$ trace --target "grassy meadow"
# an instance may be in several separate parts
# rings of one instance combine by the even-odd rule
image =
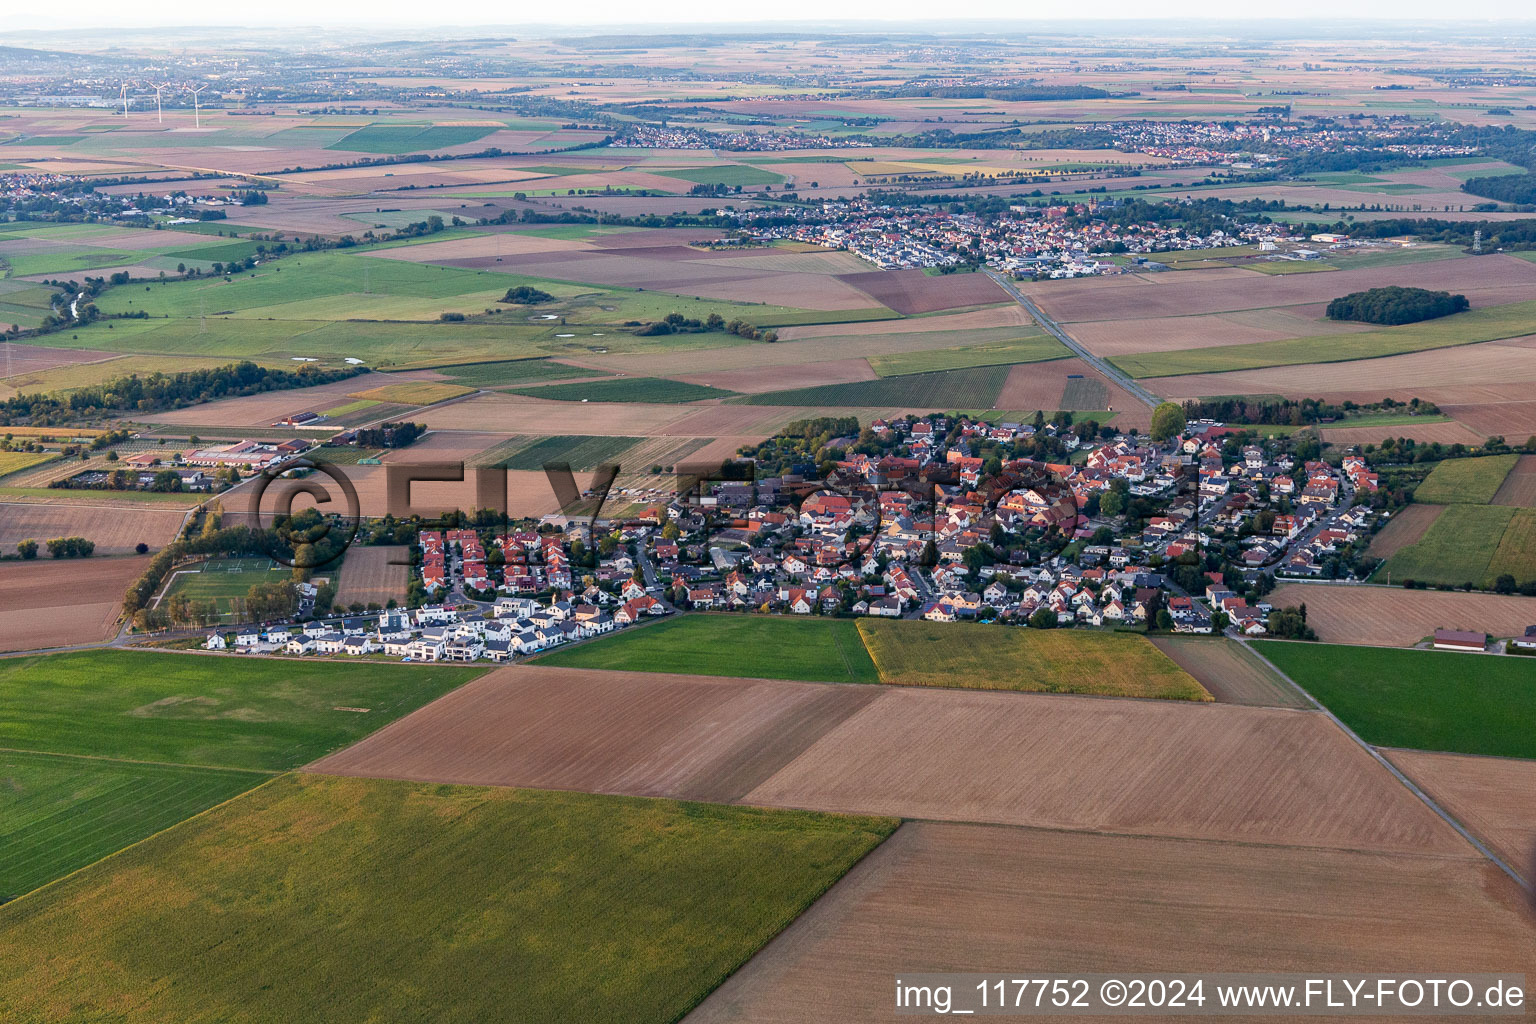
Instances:
[[[853,621],[822,618],[689,614],[637,629],[632,629],[542,656],[539,661],[553,666],[835,682],[872,683],[880,679]]]
[[[0,749],[0,780],[5,785],[0,800],[0,903],[31,890],[266,781],[271,776],[256,772],[140,763]]]
[[[176,764],[271,770],[294,768],[355,740],[485,672],[484,666],[416,666],[246,658],[139,651],[98,650],[0,660],[0,748]],[[366,713],[336,709],[369,708]]]
[[[1213,699],[1202,686],[1141,634],[1011,628],[992,625],[864,618],[857,621],[858,629],[878,669],[881,682],[898,684],[1207,701]]]
[[[1039,332],[1032,335],[1014,339],[959,348],[894,353],[869,357],[869,363],[879,376],[887,377],[984,366],[1007,365],[1046,361],[1064,357],[1071,353],[1052,336]]]
[[[1428,651],[1270,641],[1256,644],[1261,653],[1342,719],[1367,742],[1382,746],[1536,759],[1536,659]]]
[[[420,1019],[425,1006],[437,1021],[604,1021],[665,1024],[679,1019],[896,828],[896,820],[589,795],[299,775],[284,777],[0,911],[0,999],[19,1020],[54,1018],[61,1006],[113,1006],[119,1021],[338,1022]]]
[[[1519,459],[1518,454],[1506,454],[1463,459],[1449,459],[1439,462],[1414,492],[1414,501],[1427,504],[1473,504],[1484,505],[1489,503]]]
[[[1532,549],[1536,542],[1536,520],[1526,511],[1507,506],[1461,504],[1448,506],[1416,543],[1391,555],[1376,574],[1382,580],[1388,572],[1393,583],[1410,580],[1457,586],[1468,583],[1479,586],[1490,585],[1499,574],[1513,573],[1519,582],[1536,577],[1536,568],[1532,564]]]

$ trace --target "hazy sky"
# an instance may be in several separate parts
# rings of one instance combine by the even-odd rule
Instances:
[[[818,20],[933,21],[936,7],[925,0],[838,0],[789,11],[767,4],[722,4],[714,0],[667,0],[649,5],[617,0],[586,0],[580,3],[513,3],[467,0],[431,6],[387,0],[269,0],[255,5],[212,7],[159,0],[124,3],[120,0],[78,0],[64,5],[14,4],[0,21],[0,31],[42,28],[94,29],[118,25],[312,25],[319,24],[371,26],[429,24],[438,28],[455,25],[499,26],[516,33],[518,24],[627,25],[644,22],[686,23],[775,22],[791,29],[808,14]],[[1080,5],[1021,3],[1016,0],[974,0],[950,9],[965,19],[1032,20],[1114,18],[1214,18],[1232,20],[1246,17],[1428,19],[1464,22],[1481,19],[1532,19],[1532,6],[1525,0],[1340,0],[1292,0],[1282,8],[1261,4],[1234,4],[1227,0],[1185,0],[1175,5],[1149,5],[1143,0],[1106,0]]]

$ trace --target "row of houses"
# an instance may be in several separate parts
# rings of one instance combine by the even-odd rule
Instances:
[[[646,596],[629,600],[612,612],[596,605],[558,600],[545,604],[523,597],[500,597],[489,613],[464,612],[441,605],[424,606],[412,612],[392,608],[372,616],[312,621],[301,626],[245,627],[231,635],[216,632],[206,637],[205,649],[271,653],[363,656],[377,654],[412,661],[503,661],[603,634],[669,612],[666,606]]]

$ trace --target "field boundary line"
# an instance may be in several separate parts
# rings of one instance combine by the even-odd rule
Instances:
[[[1249,647],[1252,653],[1293,686],[1329,718],[1350,738],[1430,809],[1448,824],[1479,852],[1507,875],[1522,889],[1529,893],[1536,890],[1521,874],[1497,855],[1391,762],[1375,747],[1369,744],[1335,714],[1261,653],[1244,640],[1240,642]]]
[[[4,913],[4,908],[34,897],[100,864],[117,857],[165,833],[213,812],[266,786],[292,773],[286,771],[265,779],[258,784],[153,833],[137,841],[105,855],[41,886],[20,895],[0,906],[0,914]]]
[[[198,769],[270,776],[283,774],[290,769],[261,769],[216,765],[204,765],[176,762],[168,762],[112,757],[104,755],[77,754],[61,752],[34,750],[23,748],[0,747],[0,754],[12,753],[135,765],[161,766],[177,768]]]

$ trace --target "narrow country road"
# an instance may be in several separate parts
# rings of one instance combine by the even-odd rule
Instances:
[[[1149,407],[1155,408],[1162,400],[1112,364],[1088,351],[1019,290],[1012,282],[988,268],[983,268],[984,272],[1026,309],[1041,326],[1065,345],[1078,357],[1137,399]]]

